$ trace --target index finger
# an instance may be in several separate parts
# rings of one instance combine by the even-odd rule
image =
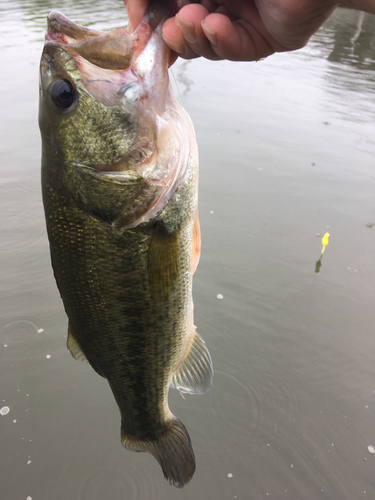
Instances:
[[[149,4],[149,0],[123,0],[124,3],[127,9],[129,21],[130,26],[129,31],[131,33],[135,30],[140,23],[147,9]]]

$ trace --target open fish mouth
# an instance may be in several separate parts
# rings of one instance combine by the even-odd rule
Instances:
[[[103,69],[120,70],[124,70],[130,67],[134,51],[134,46],[133,37],[122,27],[115,28],[108,32],[98,30],[90,29],[75,23],[69,19],[63,14],[56,10],[52,10],[48,16],[48,26],[46,36],[46,41],[60,46],[74,56],[80,56],[95,65]]]

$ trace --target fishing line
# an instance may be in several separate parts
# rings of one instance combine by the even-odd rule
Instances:
[[[174,73],[172,68],[170,68],[170,72],[173,77],[173,79],[179,98],[179,99],[183,107],[185,107],[185,105],[184,101],[183,96],[180,90],[177,79]]]

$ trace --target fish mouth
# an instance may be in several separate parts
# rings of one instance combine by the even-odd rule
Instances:
[[[74,56],[80,56],[100,68],[119,71],[134,67],[139,56],[144,52],[148,45],[152,45],[153,56],[158,52],[170,52],[162,39],[161,28],[163,23],[173,11],[173,2],[165,8],[153,1],[138,27],[130,34],[124,27],[117,27],[107,32],[105,31],[88,28],[73,22],[58,10],[52,10],[49,14],[47,20],[46,44],[51,44],[59,46]],[[140,74],[150,72],[150,67],[140,68]],[[143,62],[140,66],[145,66]]]
[[[108,32],[98,30],[90,29],[75,23],[69,19],[63,14],[56,10],[52,10],[48,16],[48,25],[45,42],[59,46],[74,56],[80,56],[96,66],[104,69],[117,70],[124,70],[130,67],[134,51],[134,44],[133,37],[122,27],[115,28]]]
[[[54,59],[54,54],[63,51],[73,59],[81,75],[80,81],[94,97],[108,105],[114,105],[113,91],[109,88],[114,84],[118,92],[134,82],[138,83],[142,94],[147,95],[154,93],[157,87],[157,99],[149,101],[149,108],[157,112],[163,107],[167,93],[167,78],[170,50],[163,40],[162,33],[162,25],[164,21],[171,13],[173,2],[167,5],[166,0],[159,2],[153,1],[135,31],[130,34],[124,27],[117,27],[107,32],[99,30],[87,28],[72,21],[63,14],[57,10],[53,10],[48,14],[44,53],[47,64]],[[106,88],[98,88],[103,84]],[[64,61],[58,66],[64,66]]]

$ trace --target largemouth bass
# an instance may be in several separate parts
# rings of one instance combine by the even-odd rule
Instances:
[[[188,393],[205,393],[212,382],[213,373],[210,355],[193,322],[192,276],[199,261],[200,237],[197,204],[198,157],[194,131],[189,117],[173,96],[168,77],[169,50],[161,37],[161,26],[170,13],[171,2],[153,2],[137,29],[130,35],[124,28],[117,28],[107,33],[79,26],[55,10],[50,13],[40,69],[40,106],[39,121],[42,138],[42,191],[53,270],[69,321],[67,345],[74,358],[89,362],[96,372],[107,379],[120,411],[122,443],[128,450],[147,451],[157,459],[167,480],[176,487],[183,487],[191,478],[195,469],[195,459],[187,429],[171,412],[168,405],[169,386]]]

